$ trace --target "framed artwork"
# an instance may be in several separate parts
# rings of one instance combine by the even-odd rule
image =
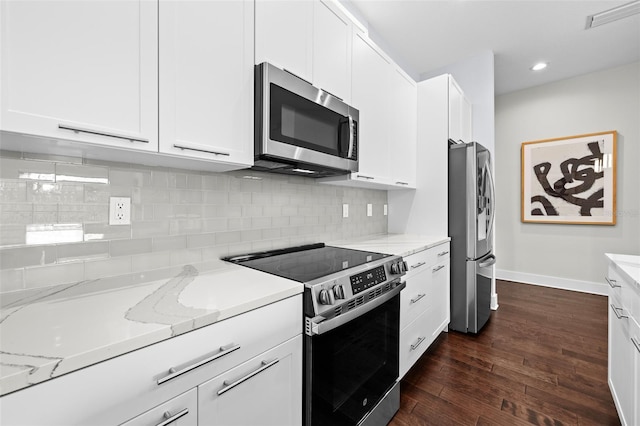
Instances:
[[[548,223],[615,225],[616,218],[616,131],[605,132],[526,142],[522,143],[521,150],[521,222]]]

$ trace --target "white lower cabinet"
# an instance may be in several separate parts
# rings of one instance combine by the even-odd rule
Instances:
[[[608,301],[609,305],[608,324],[608,381],[612,396],[622,425],[635,426],[640,425],[640,327],[638,323],[640,316],[640,287],[635,283],[625,278],[615,261],[610,262],[606,279],[610,286]]]
[[[196,426],[198,423],[198,398],[197,389],[193,389],[166,402],[122,424],[122,426],[164,426],[168,425],[177,426]]]
[[[217,410],[221,415],[228,415],[226,403],[237,408],[239,399],[243,400],[243,407],[236,415],[251,415],[267,419],[275,412],[291,421],[283,421],[277,424],[300,424],[302,405],[292,402],[302,394],[301,365],[302,302],[301,295],[297,295],[180,335],[4,396],[0,398],[0,423],[10,425],[112,425],[130,421],[134,424],[159,424],[147,419],[158,418],[152,413],[166,405],[170,414],[183,410],[179,404],[174,407],[173,402],[202,385],[207,388],[210,380],[220,378],[231,383],[254,371],[255,364],[267,360],[280,359],[275,365],[225,393],[217,401],[217,409],[205,404],[204,413]],[[290,397],[274,398],[272,394],[280,393],[284,389]],[[205,415],[203,425],[215,424]],[[252,392],[260,388],[259,398]],[[188,398],[187,406],[192,406],[192,401]],[[246,424],[259,424],[247,420]],[[266,407],[263,401],[270,401]],[[199,412],[199,408],[189,413]]]
[[[449,298],[450,282],[449,242],[405,257],[409,270],[405,277],[406,287],[401,294],[400,329],[400,352],[399,356],[400,372],[400,377],[404,376],[413,365],[428,348],[442,331],[446,331],[450,318]]]
[[[302,336],[298,336],[203,384],[198,387],[198,421],[199,425],[241,426],[245,425],[260,426],[300,425],[302,421],[302,394],[301,390],[302,378]]]

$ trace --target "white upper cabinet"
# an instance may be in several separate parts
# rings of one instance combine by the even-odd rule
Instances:
[[[387,155],[388,151],[389,117],[391,112],[389,107],[391,82],[393,77],[393,69],[390,62],[369,39],[360,34],[356,33],[353,39],[352,74],[352,105],[359,110],[358,146],[359,164],[359,171],[352,176],[357,180],[371,181],[373,183],[388,184],[390,181],[390,163]]]
[[[331,2],[323,0],[314,1],[313,42],[313,82],[316,86],[349,103],[351,95],[351,71],[352,27],[350,20],[339,11]]]
[[[417,84],[412,79],[396,68],[392,74],[390,111],[392,120],[389,125],[390,129],[388,149],[391,169],[391,183],[399,187],[416,188],[416,167],[417,163],[416,156],[417,124]]]
[[[161,0],[159,4],[159,16],[160,64],[159,68],[160,122],[160,152],[170,154],[215,160],[236,169],[240,165],[251,166],[253,162],[253,94],[254,87],[253,38],[253,1],[188,1],[182,2]]]
[[[462,90],[451,76],[449,79],[449,138],[455,141],[462,141],[467,143],[472,141],[472,109],[471,104],[464,94]]]
[[[307,0],[255,0],[255,63],[268,62],[278,67],[286,70],[307,81],[312,82],[313,15],[314,11],[314,2]]]
[[[2,1],[0,7],[1,21],[1,95],[0,130],[141,150],[158,151],[157,32],[157,3],[143,0],[121,1],[96,0],[92,1]]]
[[[255,63],[268,62],[297,76],[347,102],[350,98],[351,70],[351,46],[352,22],[336,5],[332,0],[256,0],[255,7],[256,23]]]

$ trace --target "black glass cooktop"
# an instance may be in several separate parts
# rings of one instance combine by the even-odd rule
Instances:
[[[384,258],[391,255],[329,246],[320,243],[310,245],[230,257],[222,259],[235,263],[303,283],[366,263]]]

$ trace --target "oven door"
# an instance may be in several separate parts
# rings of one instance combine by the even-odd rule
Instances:
[[[396,383],[399,373],[399,318],[400,300],[399,289],[390,298],[371,310],[336,327],[328,327],[319,334],[305,336],[305,422],[306,426],[334,425],[356,425],[369,413]],[[397,405],[390,414],[388,421],[398,408]]]

